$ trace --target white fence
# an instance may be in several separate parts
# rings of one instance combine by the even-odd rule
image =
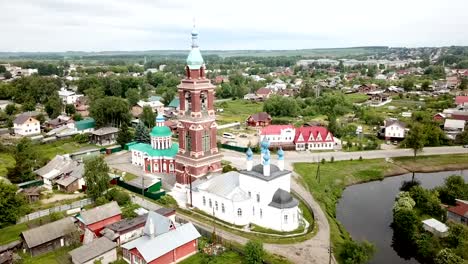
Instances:
[[[70,204],[66,204],[50,208],[35,212],[29,214],[25,216],[20,218],[17,223],[21,223],[33,220],[38,218],[43,217],[55,212],[61,212],[77,208],[81,208],[85,206],[93,203],[93,200],[89,198],[77,201]]]

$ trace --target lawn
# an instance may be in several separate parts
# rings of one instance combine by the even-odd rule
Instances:
[[[74,247],[64,247],[57,250],[44,254],[38,256],[32,257],[28,254],[20,254],[20,255],[23,259],[22,264],[60,264],[71,263],[71,261],[69,261],[68,252],[74,249]]]
[[[209,256],[205,254],[199,253],[198,253],[180,262],[180,264],[203,264],[207,263],[214,264],[223,264],[227,263],[232,264],[239,264],[243,263],[243,258],[239,253],[232,251],[227,251],[217,256]]]
[[[349,94],[345,94],[345,98],[346,98],[352,103],[362,103],[368,100],[369,96],[365,94],[359,93],[353,93]]]
[[[394,158],[394,161],[400,166],[405,168],[409,171],[422,172],[427,172],[447,170],[453,170],[468,169],[468,154],[453,154],[451,155],[440,155],[422,156],[418,156],[415,162],[414,157],[402,157]]]
[[[26,222],[21,224],[19,224],[6,227],[2,229],[0,229],[0,245],[8,244],[9,243],[19,239],[19,235],[24,231],[28,229]]]
[[[4,177],[8,174],[7,173],[8,168],[10,168],[14,166],[15,162],[11,154],[7,153],[0,153],[0,177]]]
[[[252,102],[245,100],[230,100],[232,101],[227,101],[215,104],[217,109],[223,109],[223,112],[217,112],[217,122],[220,124],[225,124],[229,123],[238,122],[244,123],[247,118],[252,114],[263,111],[263,103],[259,102]]]
[[[71,139],[67,139],[65,140],[60,140],[52,143],[35,145],[35,147],[40,157],[43,157],[49,160],[56,156],[55,155],[59,154],[63,154],[76,152],[83,148],[88,147],[96,147],[95,145],[87,144],[82,144],[75,142]]]

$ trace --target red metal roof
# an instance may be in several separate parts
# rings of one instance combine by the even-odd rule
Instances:
[[[296,133],[294,141],[294,143],[299,143],[318,142],[332,142],[334,141],[333,136],[328,130],[326,127],[318,126],[312,126],[308,127],[301,127],[296,129]],[[317,140],[317,138],[320,133],[321,140]],[[327,135],[330,135],[330,139],[326,141]],[[312,134],[313,138],[309,142],[310,136]],[[302,135],[302,139],[300,139],[301,134]]]
[[[460,201],[456,201],[456,206],[449,207],[448,210],[449,211],[455,214],[462,216],[468,216],[468,203],[464,203]]]
[[[272,91],[270,89],[266,88],[261,88],[257,90],[256,94],[259,95],[267,95],[271,93]]]
[[[290,129],[294,129],[295,128],[291,125],[271,125],[267,126],[262,129],[260,134],[263,135],[280,135],[282,130],[290,128]]]
[[[468,96],[456,96],[455,101],[456,104],[458,105],[466,103],[468,103]]]

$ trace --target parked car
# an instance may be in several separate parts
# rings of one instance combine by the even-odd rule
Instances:
[[[463,148],[468,148],[468,145],[463,145]]]
[[[222,136],[223,136],[223,138],[231,139],[235,139],[235,136],[233,134],[225,132]]]

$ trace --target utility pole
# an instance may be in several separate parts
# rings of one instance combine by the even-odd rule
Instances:
[[[329,251],[328,249],[329,253],[329,264],[333,263],[332,262],[332,249],[331,242],[330,240]]]
[[[320,156],[318,159],[317,167],[316,176],[316,181],[317,179],[320,184]]]

